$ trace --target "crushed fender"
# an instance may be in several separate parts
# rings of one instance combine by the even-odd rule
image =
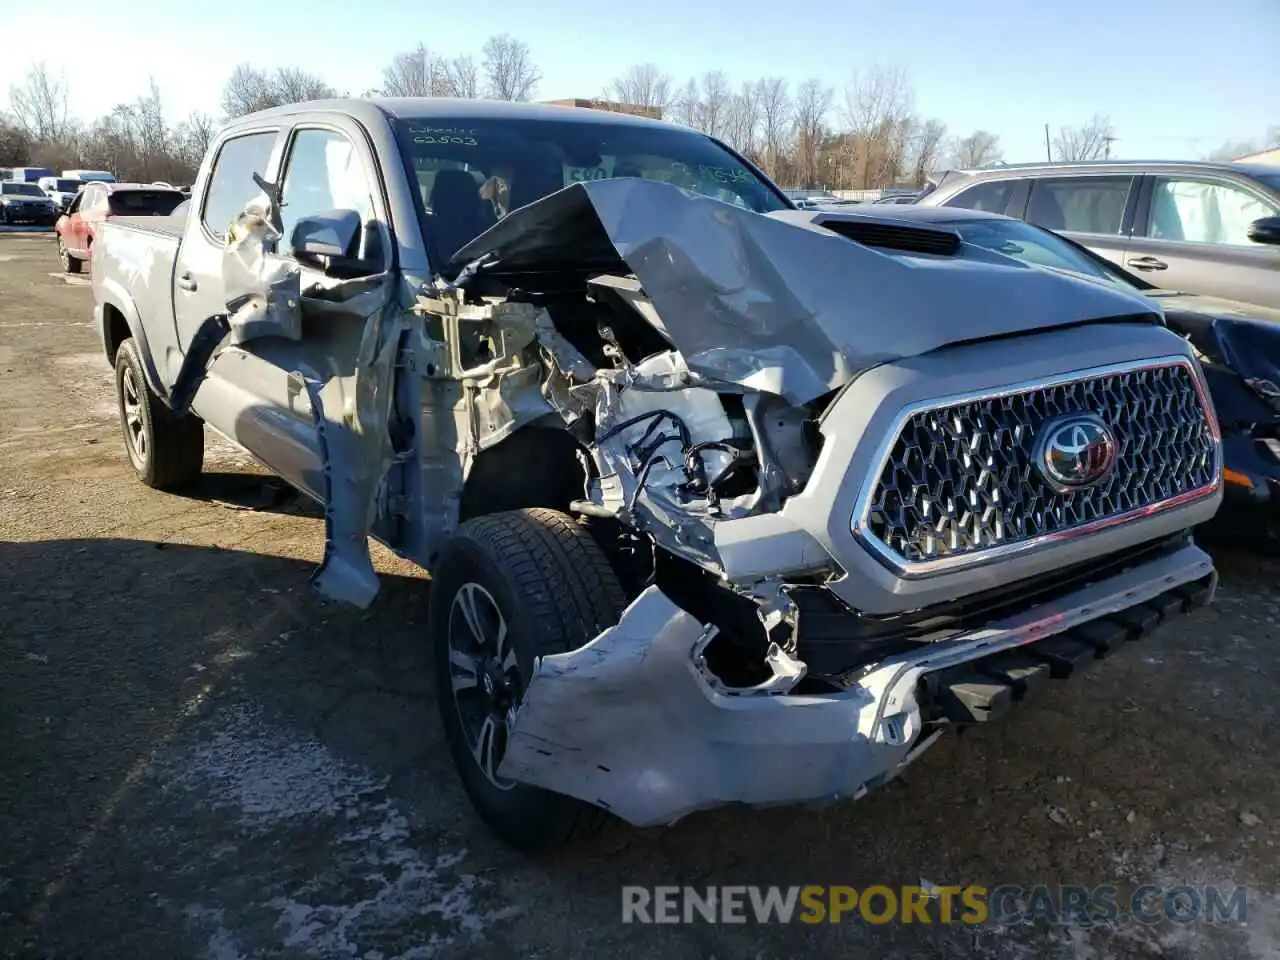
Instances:
[[[905,744],[887,744],[869,735],[878,712],[872,691],[856,685],[844,694],[805,697],[788,694],[803,673],[803,665],[779,652],[769,660],[776,676],[757,687],[731,691],[709,681],[699,667],[697,655],[713,631],[673,603],[658,587],[649,587],[626,609],[619,622],[580,649],[539,659],[512,726],[499,774],[597,804],[636,826],[668,824],[696,810],[728,803],[766,805],[854,794],[869,778],[896,767],[906,752]]]

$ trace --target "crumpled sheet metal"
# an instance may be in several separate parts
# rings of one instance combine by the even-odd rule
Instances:
[[[858,794],[869,780],[897,772],[918,729],[903,721],[901,742],[879,742],[872,735],[883,707],[870,690],[859,686],[840,696],[734,695],[715,691],[694,665],[694,657],[705,627],[652,586],[629,606],[618,623],[578,650],[539,660],[514,722],[499,774],[596,803],[636,826],[667,825],[696,810],[731,803],[767,805],[826,801]],[[895,707],[895,713],[911,716],[915,702],[908,696]]]
[[[388,426],[393,398],[396,354],[404,321],[397,319],[390,276],[382,276],[380,286],[370,281],[351,281],[365,287],[347,300],[302,300],[304,313],[325,316],[341,310],[372,312],[365,316],[353,376],[331,376],[326,379],[296,371],[293,376],[305,386],[321,446],[325,493],[325,556],[312,578],[312,589],[326,598],[348,602],[365,609],[375,599],[380,585],[369,552],[368,538],[375,521],[380,488],[394,457]]]
[[[761,215],[660,182],[625,178],[576,183],[514,212],[461,249],[453,258],[453,269],[489,256],[485,270],[503,271],[577,262],[606,264],[620,259],[633,271],[668,328],[668,334],[695,374],[782,396],[794,404],[805,403],[849,381],[855,374],[879,363],[920,355],[948,344],[1104,318],[1139,317],[1158,323],[1159,311],[1144,297],[1028,265],[966,245],[955,257],[908,255],[869,248],[822,229],[794,211]]]
[[[1234,373],[1276,416],[1280,418],[1280,324],[1263,320],[1229,317],[1205,317],[1201,315],[1169,311],[1168,322],[1170,328],[1188,337],[1209,362],[1223,366]],[[1216,406],[1220,402],[1216,392],[1214,398]]]
[[[228,309],[232,343],[240,344],[268,336],[297,340],[301,339],[300,270],[294,261],[279,256],[273,251],[281,235],[262,212],[247,209],[228,228],[224,245],[222,275]]]

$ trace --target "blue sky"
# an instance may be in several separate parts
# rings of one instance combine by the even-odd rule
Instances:
[[[1118,135],[1113,154],[1122,157],[1198,157],[1227,141],[1254,140],[1280,121],[1280,0],[915,0],[812,0],[807,5],[748,0],[699,4],[681,0],[646,0],[629,13],[624,4],[560,0],[482,0],[432,4],[399,0],[213,0],[199,5],[159,0],[113,0],[84,17],[20,0],[0,0],[0,33],[6,52],[0,63],[0,103],[31,61],[44,59],[69,81],[72,113],[93,116],[143,91],[154,76],[175,119],[195,108],[215,113],[221,87],[234,63],[304,66],[354,94],[375,85],[388,58],[421,42],[447,55],[477,50],[489,34],[507,32],[526,40],[544,74],[537,97],[597,96],[629,63],[652,61],[679,78],[719,67],[736,81],[772,73],[798,82],[813,74],[841,92],[852,70],[876,64],[900,65],[912,76],[919,113],[943,119],[955,135],[983,127],[1000,135],[1007,161],[1042,159],[1044,126],[1080,125],[1095,111],[1110,113]]]

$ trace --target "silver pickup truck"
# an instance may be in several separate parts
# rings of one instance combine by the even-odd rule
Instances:
[[[279,108],[235,120],[212,144],[189,201],[168,218],[112,219],[100,233],[92,263],[95,314],[116,379],[126,452],[143,483],[176,490],[199,475],[207,425],[325,506],[325,556],[312,581],[319,594],[367,606],[378,590],[369,536],[432,571],[428,633],[443,727],[464,787],[483,819],[507,841],[530,848],[558,843],[605,810],[636,825],[664,824],[715,804],[817,803],[862,795],[894,776],[949,729],[994,720],[1027,695],[1212,597],[1217,574],[1188,532],[1219,509],[1222,469],[1221,436],[1196,357],[1147,297],[1021,263],[931,226],[873,224],[839,212],[799,211],[752,164],[715,140],[673,125],[589,110],[458,100],[333,100]]]

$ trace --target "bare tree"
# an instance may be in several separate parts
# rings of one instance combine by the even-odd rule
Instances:
[[[851,165],[854,179],[865,187],[880,187],[893,185],[901,176],[907,144],[914,125],[913,109],[914,92],[907,73],[898,66],[876,66],[852,76],[845,90],[844,114],[850,131]]]
[[[1002,154],[998,136],[987,131],[977,130],[968,136],[958,139],[953,146],[951,165],[958,168],[971,169],[991,166],[1000,161]]]
[[[274,89],[281,103],[294,103],[331,98],[337,95],[335,90],[318,76],[301,69],[292,67],[277,69],[274,80]]]
[[[930,173],[938,164],[943,143],[946,133],[946,125],[938,119],[930,119],[915,124],[910,143],[910,167],[912,171],[912,186],[924,187]]]
[[[716,70],[708,72],[701,77],[699,82],[698,107],[696,127],[710,136],[719,137],[723,135],[723,128],[727,122],[732,100],[732,91],[728,80],[723,71]]]
[[[801,186],[812,187],[818,186],[818,157],[825,133],[825,119],[832,106],[833,91],[814,77],[802,83],[797,92],[794,111],[797,173]]]
[[[23,129],[9,116],[0,114],[0,165],[7,166],[14,166],[23,165],[28,162],[33,145],[31,136]]]
[[[612,97],[623,103],[650,108],[657,108],[664,111],[670,106],[673,99],[673,79],[653,63],[644,63],[631,66],[625,73],[611,81],[609,92]]]
[[[479,97],[480,93],[479,68],[473,57],[466,55],[460,55],[449,60],[444,66],[445,73],[449,95],[456,97],[471,99]]]
[[[247,63],[241,63],[234,68],[223,90],[221,101],[221,105],[228,118],[234,118],[279,104],[273,89],[270,76],[264,71],[257,70]]]
[[[31,66],[22,84],[10,85],[10,109],[18,126],[31,138],[40,142],[54,141],[63,137],[68,131],[67,83],[64,76],[54,77],[45,62],[41,61]]]
[[[283,104],[328,98],[336,95],[334,89],[316,75],[299,68],[281,68],[272,73],[260,70],[247,63],[241,63],[234,68],[223,90],[222,106],[227,117],[232,118]]]
[[[482,47],[483,68],[488,93],[492,98],[512,101],[529,99],[542,75],[534,63],[527,44],[507,34],[491,36]]]
[[[763,164],[766,173],[773,179],[781,179],[782,168],[789,132],[792,126],[792,105],[787,80],[777,77],[767,77],[757,82],[764,151]]]
[[[1240,141],[1228,142],[1206,155],[1205,159],[1217,162],[1227,162],[1242,157],[1280,147],[1280,125],[1276,125],[1269,128],[1266,135],[1261,141]]]
[[[397,54],[383,70],[383,81],[378,93],[385,96],[406,97],[425,97],[446,95],[449,85],[447,65],[439,60],[425,45],[420,43],[414,50]]]
[[[215,135],[217,127],[212,117],[202,112],[193,112],[181,123],[176,127],[173,135],[176,142],[176,152],[193,175],[202,161]],[[186,177],[188,181],[194,177]]]
[[[1084,161],[1110,157],[1110,143],[1115,140],[1114,128],[1107,114],[1095,113],[1087,123],[1079,127],[1062,127],[1053,141],[1053,151],[1056,161]]]
[[[701,117],[700,95],[697,82],[693,79],[689,79],[675,96],[673,102],[674,118],[677,122],[689,127],[698,127]]]
[[[726,127],[725,139],[727,143],[740,153],[755,160],[759,153],[759,139],[761,122],[760,95],[759,84],[752,82],[744,82],[733,98]]]

